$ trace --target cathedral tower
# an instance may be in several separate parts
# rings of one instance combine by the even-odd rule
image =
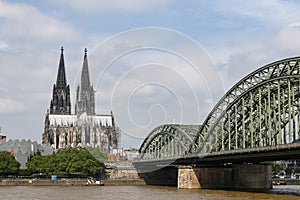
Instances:
[[[115,127],[113,113],[106,115],[95,115],[95,99],[93,86],[91,84],[89,74],[87,55],[87,51],[85,48],[80,83],[76,91],[75,114],[71,114],[70,92],[70,88],[67,84],[64,59],[63,48],[61,48],[61,52],[56,83],[53,86],[53,92],[50,105],[50,111],[47,111],[45,116],[44,131],[42,138],[44,144],[50,144],[55,149],[74,147],[80,147],[84,148],[87,147],[98,148],[104,152],[109,152],[113,149],[118,148],[119,135],[119,129]]]
[[[63,52],[63,47],[61,47],[61,52],[59,64],[57,77],[56,84],[53,85],[53,90],[52,99],[50,105],[50,114],[65,115],[67,115],[71,114],[70,92],[70,88],[67,84],[65,69],[64,57]]]
[[[93,86],[91,86],[90,81],[88,66],[87,55],[87,49],[85,48],[83,64],[82,69],[81,77],[81,81],[78,87],[77,88],[76,97],[75,114],[78,116],[85,112],[86,112],[87,115],[95,115],[95,99]]]

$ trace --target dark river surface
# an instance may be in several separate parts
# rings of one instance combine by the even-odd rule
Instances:
[[[100,200],[102,199],[107,200],[111,199],[132,200],[138,200],[143,199],[148,200],[163,199],[186,200],[246,200],[250,199],[265,200],[287,200],[300,199],[300,196],[295,196],[296,194],[300,195],[300,186],[275,186],[272,192],[279,193],[292,193],[295,195],[279,194],[274,194],[243,192],[197,189],[191,190],[179,189],[171,187],[133,186],[66,186],[49,186],[51,187],[43,186],[0,186],[0,199],[7,200],[13,199],[14,200],[56,200],[60,199],[71,200],[85,200],[94,199]]]

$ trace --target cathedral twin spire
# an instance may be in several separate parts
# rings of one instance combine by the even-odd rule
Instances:
[[[75,114],[79,116],[80,115],[85,112],[89,115],[95,115],[95,102],[94,91],[93,86],[90,85],[90,80],[88,67],[87,54],[87,49],[85,48],[84,58],[82,67],[81,80],[80,84],[77,88],[76,101],[75,110]]]
[[[62,46],[59,64],[57,77],[56,84],[53,85],[53,90],[52,99],[50,103],[50,114],[54,114],[65,115],[71,114],[71,108],[70,93],[70,89],[69,85],[67,85],[65,69],[64,57],[63,52],[63,48]]]
[[[53,85],[53,90],[52,99],[50,105],[50,114],[70,115],[71,113],[70,88],[67,84],[65,68],[64,57],[63,52],[64,50],[62,46],[59,64],[57,77],[56,84]],[[95,102],[94,91],[93,86],[90,85],[90,80],[88,67],[87,54],[87,49],[85,48],[83,64],[82,66],[81,81],[77,89],[76,95],[75,114],[79,116],[85,112],[89,115],[95,115]]]

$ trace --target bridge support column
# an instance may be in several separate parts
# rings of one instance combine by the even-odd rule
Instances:
[[[138,172],[139,177],[143,179],[146,183],[148,185],[170,186],[177,186],[177,182],[178,172],[177,168],[173,166],[166,166],[168,167],[158,168],[151,168],[137,170]]]
[[[197,175],[192,167],[193,166],[179,166],[178,169],[178,176],[177,187],[181,189],[188,189],[201,188],[201,186],[198,179]]]
[[[233,189],[242,190],[262,190],[271,189],[272,187],[272,169],[271,165],[259,164],[237,164],[233,165],[233,172],[232,183]]]
[[[271,177],[272,171],[271,165],[255,164],[235,164],[230,167],[220,167],[198,168],[194,168],[191,166],[178,166],[178,176],[177,187],[183,189],[194,189],[198,188],[209,189],[222,189],[245,190],[249,190],[258,191],[270,189],[272,188],[272,181]]]
[[[231,184],[232,170],[231,168],[192,168],[192,166],[181,166],[179,167],[178,168],[178,183],[177,187],[183,189],[194,189],[198,188],[213,189],[222,189],[231,188]]]

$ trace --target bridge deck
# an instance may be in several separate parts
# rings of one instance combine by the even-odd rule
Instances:
[[[204,154],[184,156],[185,157],[179,157],[156,159],[142,160],[138,160],[134,162],[134,166],[152,166],[154,165],[158,167],[164,166],[177,165],[222,165],[225,163],[258,163],[268,161],[285,160],[300,159],[300,143],[291,143],[293,144],[288,144],[273,146],[245,149],[232,150],[208,153]]]

